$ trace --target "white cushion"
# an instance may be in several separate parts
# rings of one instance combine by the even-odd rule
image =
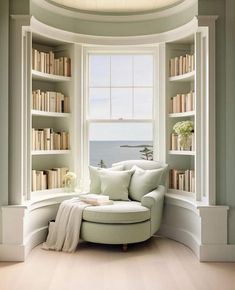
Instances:
[[[115,166],[111,168],[107,169],[105,169],[97,167],[89,166],[90,178],[90,193],[94,194],[98,194],[101,193],[101,182],[99,172],[101,170],[106,170],[119,171],[123,170],[124,166],[122,165],[118,165],[120,166]]]
[[[99,172],[101,181],[101,193],[105,195],[108,195],[111,200],[129,200],[128,196],[129,190],[129,186],[131,177],[134,171],[133,170],[121,171],[100,170]]]
[[[134,173],[131,179],[129,191],[130,197],[132,200],[141,201],[141,198],[146,194],[157,188],[160,183],[163,172],[164,172],[164,168],[155,169],[151,170],[145,170],[140,168],[136,166],[133,166],[134,172]]]
[[[118,166],[124,166],[123,170],[129,170],[135,165],[142,169],[146,170],[150,170],[162,168],[164,169],[164,171],[161,178],[160,184],[165,186],[167,173],[168,165],[157,161],[145,160],[125,160],[127,161],[123,161],[116,163],[112,164],[113,167]]]

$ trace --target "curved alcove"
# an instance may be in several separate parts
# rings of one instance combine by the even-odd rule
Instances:
[[[158,46],[158,53],[165,57],[165,45],[171,41],[177,44],[187,43],[205,28],[206,34],[211,29],[212,36],[214,32],[215,17],[207,18],[196,18],[197,10],[197,1],[190,0],[181,2],[177,7],[172,7],[159,11],[149,12],[144,14],[112,15],[108,14],[104,15],[80,12],[62,8],[44,0],[32,0],[31,11],[32,17],[13,17],[12,21],[17,33],[22,29],[25,39],[17,39],[19,48],[24,41],[30,55],[32,36],[40,41],[49,43],[67,44],[72,45],[72,52],[78,66],[81,65],[82,51],[81,47],[85,45],[116,46],[151,45]],[[209,197],[204,201],[196,202],[195,198],[166,192],[164,215],[161,229],[159,233],[183,243],[191,248],[200,260],[209,260],[222,259],[216,254],[218,247],[223,248],[227,243],[227,207],[213,205],[209,207]],[[3,207],[2,214],[3,219],[2,244],[0,248],[1,260],[23,261],[33,247],[43,242],[47,233],[48,221],[55,218],[56,212],[60,203],[64,200],[76,196],[62,193],[21,202],[26,187],[22,186],[23,194],[17,197],[13,195],[12,200],[22,204]],[[29,177],[30,173],[29,169],[22,178],[22,185]],[[160,145],[162,152],[166,152],[166,146],[163,141]],[[19,115],[19,118],[27,122],[27,116]],[[31,67],[27,67],[30,72],[25,77],[30,79]],[[30,89],[29,80],[25,80],[26,84]],[[18,90],[24,85],[18,84]],[[165,161],[161,152],[161,161]],[[19,148],[15,147],[15,151],[19,152]],[[212,46],[214,40],[210,37]],[[24,133],[21,127],[19,132]],[[164,91],[164,85],[160,88]],[[79,68],[75,75],[78,75]],[[15,187],[20,186],[16,183]],[[27,136],[23,137],[27,140]]]
[[[188,23],[197,13],[197,0],[189,0],[181,1],[181,3],[172,7],[159,10],[135,13],[120,13],[116,15],[113,13],[95,13],[80,11],[73,9],[65,9],[65,8],[54,4],[45,0],[32,0],[31,7],[31,14],[40,21],[53,27],[79,34],[95,36],[127,36],[148,35],[165,32]]]

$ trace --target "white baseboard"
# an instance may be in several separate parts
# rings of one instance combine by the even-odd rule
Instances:
[[[235,245],[223,244],[215,244],[201,245],[197,238],[189,232],[183,229],[172,227],[168,225],[162,225],[160,229],[157,233],[161,235],[179,242],[185,245],[191,249],[195,254],[201,262],[235,262]]]
[[[13,262],[25,261],[25,260],[27,256],[33,248],[44,241],[45,241],[46,236],[48,227],[42,227],[29,234],[24,245],[17,245],[3,244],[5,245],[0,244],[0,261],[15,261]]]
[[[40,228],[34,231],[27,237],[25,245],[25,259],[27,256],[34,247],[40,244],[45,241],[47,233],[48,227],[46,226],[41,228]]]
[[[24,245],[6,245],[0,244],[0,261],[3,262],[17,262],[24,261],[25,259],[25,249]]]
[[[190,232],[183,229],[178,228],[174,227],[164,224],[162,224],[160,229],[157,233],[161,235],[169,238],[179,242],[187,246],[188,247],[194,252],[198,259],[200,259],[200,244],[196,236],[191,233]]]
[[[227,244],[228,245],[201,245],[200,248],[200,261],[207,262],[235,262],[235,245],[231,245]]]

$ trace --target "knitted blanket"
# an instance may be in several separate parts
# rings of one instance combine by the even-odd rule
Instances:
[[[42,248],[46,250],[51,250],[69,252],[73,252],[75,251],[79,241],[81,224],[82,220],[82,216],[84,208],[91,205],[86,203],[82,201],[78,198],[72,198],[72,199],[64,201],[61,203],[56,216],[55,222],[50,222],[49,227],[49,231],[45,244],[44,242]]]

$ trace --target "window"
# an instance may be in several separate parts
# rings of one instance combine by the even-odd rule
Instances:
[[[153,54],[104,54],[90,53],[88,59],[89,66],[88,79],[88,107],[87,120],[89,124],[89,163],[94,166],[105,166],[109,167],[112,163],[129,159],[152,159],[153,153],[153,105],[154,83],[154,58]]]

